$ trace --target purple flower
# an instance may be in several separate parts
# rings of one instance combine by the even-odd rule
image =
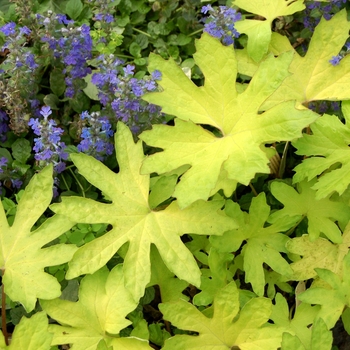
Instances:
[[[104,18],[105,22],[108,23],[112,23],[114,21],[114,17],[110,14],[106,14]]]
[[[81,141],[77,147],[79,151],[93,156],[97,159],[102,160],[105,158],[105,155],[111,155],[113,152],[113,144],[109,141],[113,134],[109,120],[105,117],[101,117],[99,112],[92,112],[90,115],[86,110],[81,114],[81,118],[88,126],[82,127]]]
[[[34,132],[39,137],[34,139],[34,144],[33,149],[35,152],[35,160],[40,161],[43,166],[52,163],[59,169],[62,169],[62,165],[60,163],[68,158],[68,155],[65,151],[66,145],[60,141],[63,130],[56,126],[56,122],[53,120],[48,120],[48,118],[52,113],[50,106],[42,106],[40,113],[44,118],[40,120],[37,118],[31,118],[28,124]]]
[[[4,25],[5,26],[0,27],[0,31],[1,31],[7,36],[15,35],[16,33],[15,29],[16,25],[14,22],[10,22]]]
[[[3,171],[2,167],[7,166],[8,160],[7,158],[3,157],[1,157],[0,160],[0,173],[4,172]]]
[[[162,75],[160,71],[156,70],[152,72],[152,78],[155,80],[161,80]]]
[[[209,13],[210,15],[205,20],[204,31],[216,38],[221,39],[224,45],[230,45],[234,43],[234,39],[240,35],[234,27],[234,23],[241,19],[241,14],[235,11],[236,10],[226,6],[220,6],[216,9],[214,9],[209,5],[203,6],[201,12],[205,14]]]
[[[11,179],[11,182],[13,187],[18,189],[22,186],[23,182],[21,180],[17,179]]]
[[[336,55],[338,56],[333,56],[331,60],[328,61],[334,66],[337,66],[340,62],[342,58],[342,56],[340,55]]]
[[[109,116],[110,120],[116,119],[125,122],[131,129],[133,125],[139,125],[133,129],[141,130],[150,126],[152,122],[156,122],[162,115],[159,107],[155,106],[150,108],[151,105],[141,99],[144,94],[150,91],[155,91],[157,88],[156,80],[161,79],[161,73],[158,71],[154,71],[151,76],[146,76],[142,79],[134,78],[135,67],[131,65],[122,66],[123,62],[113,57],[106,57],[102,55],[97,59],[100,61],[99,72],[92,75],[92,83],[96,85],[99,91],[98,96],[102,105],[104,106],[103,110],[104,114]]]
[[[29,35],[31,34],[31,30],[27,27],[26,26],[22,27],[18,30],[20,30],[20,34],[25,35]]]
[[[50,114],[51,116],[52,112],[50,106],[43,106],[41,109],[40,114],[45,118],[47,118]]]
[[[4,111],[0,110],[0,140],[1,142],[5,142],[7,138],[6,135],[6,134],[9,130],[9,128],[8,123],[9,119],[7,115]]]

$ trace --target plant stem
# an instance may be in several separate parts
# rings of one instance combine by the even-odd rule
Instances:
[[[116,57],[125,58],[135,58],[133,56],[121,54],[115,54]]]
[[[254,195],[254,196],[258,196],[258,194],[254,187],[250,182],[249,184],[250,188],[251,188]]]
[[[145,35],[151,38],[153,37],[149,34],[145,32],[134,27],[133,30],[137,32]]]
[[[8,336],[6,322],[6,296],[4,288],[4,284],[2,280],[2,304],[1,309],[2,327],[2,332],[5,340],[5,344],[8,346],[9,345],[8,340]],[[4,275],[4,269],[2,272],[2,279]]]
[[[197,30],[189,34],[188,37],[195,35],[203,31],[203,29],[198,29],[200,30]]]
[[[76,181],[82,192],[83,197],[85,197],[85,192],[83,187],[78,179],[75,175],[73,170],[71,169],[69,169],[72,175]]]

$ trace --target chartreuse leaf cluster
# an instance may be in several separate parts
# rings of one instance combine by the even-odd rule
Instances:
[[[304,0],[274,0],[276,1],[262,0],[249,1],[241,0],[235,0],[234,5],[248,12],[256,14],[262,17],[262,20],[254,19],[245,19],[236,23],[235,26],[239,33],[243,33],[247,34],[249,39],[247,46],[248,55],[255,61],[258,62],[265,56],[268,51],[272,33],[271,27],[273,20],[280,16],[287,16],[299,11],[305,10]]]
[[[298,296],[298,299],[305,303],[321,305],[321,309],[317,316],[323,319],[329,329],[333,328],[339,318],[345,309],[350,307],[350,298],[349,294],[350,282],[350,253],[348,253],[343,260],[342,264],[343,266],[341,273],[335,273],[327,269],[316,268],[316,271],[321,280],[327,283],[326,286],[318,286],[310,288]]]
[[[315,240],[311,240],[307,234],[303,235],[300,237],[296,237],[290,240],[286,243],[286,247],[289,252],[300,257],[290,264],[294,274],[289,278],[292,280],[303,281],[317,277],[316,268],[326,268],[335,273],[342,274],[342,262],[349,250],[350,244],[350,226],[348,225],[345,229],[342,238],[342,242],[338,244],[331,243],[329,240],[320,237]]]
[[[312,134],[303,134],[303,137],[295,141],[293,144],[297,149],[296,153],[305,155],[308,157],[300,164],[295,169],[296,173],[293,179],[294,182],[299,182],[305,179],[310,180],[318,176],[317,182],[313,184],[312,189],[316,190],[316,199],[324,198],[330,195],[335,191],[342,195],[347,188],[350,182],[350,126],[350,105],[349,101],[342,101],[342,110],[345,120],[345,124],[341,122],[337,116],[333,115],[325,115],[310,126]]]
[[[302,303],[295,308],[293,317],[291,319],[290,311],[286,300],[279,292],[275,298],[275,304],[272,308],[272,312],[270,317],[274,324],[278,326],[283,327],[289,331],[289,334],[294,335],[298,340],[304,347],[306,349],[310,349],[311,338],[312,336],[312,331],[309,326],[314,322],[314,320],[320,309],[320,306],[312,306],[306,303]]]
[[[48,324],[47,315],[43,312],[38,312],[30,318],[23,317],[20,322],[16,327],[12,335],[11,343],[7,346],[5,342],[4,336],[0,333],[0,349],[3,350],[49,350],[53,336],[53,334],[48,331]]]
[[[79,294],[79,300],[75,302],[64,300],[58,298],[54,300],[42,300],[40,303],[44,310],[62,325],[49,325],[49,332],[53,333],[53,338],[52,345],[65,344],[72,344],[71,349],[78,350],[89,350],[98,349],[102,342],[107,347],[111,347],[116,350],[125,349],[133,349],[138,350],[151,349],[146,341],[133,337],[118,337],[120,331],[132,323],[125,318],[127,314],[134,310],[137,305],[132,295],[124,286],[122,265],[119,264],[110,271],[105,266],[91,275],[85,276],[80,283]]]
[[[115,138],[116,154],[120,170],[117,174],[92,157],[82,154],[75,154],[71,155],[73,161],[79,171],[91,184],[100,189],[111,199],[111,203],[100,203],[90,199],[74,197],[63,198],[62,203],[51,205],[52,210],[58,214],[64,215],[74,221],[82,223],[110,223],[113,227],[109,232],[79,248],[69,263],[67,278],[70,279],[86,273],[93,273],[107,263],[124,244],[128,243],[128,248],[124,262],[125,284],[137,301],[144,293],[144,289],[151,279],[150,247],[152,243],[156,246],[161,257],[168,269],[181,279],[199,287],[200,283],[200,271],[194,257],[181,241],[180,236],[186,233],[192,233],[204,235],[218,235],[237,226],[234,220],[220,211],[224,203],[221,199],[208,202],[202,201],[197,201],[182,211],[175,200],[163,210],[152,210],[149,204],[149,175],[140,174],[141,164],[145,157],[143,153],[141,141],[134,143],[130,130],[123,123],[118,123],[118,130]]]
[[[55,215],[46,220],[37,228],[35,224],[47,208],[51,201],[53,181],[52,174],[52,166],[48,166],[32,178],[19,201],[14,221],[10,227],[8,222],[1,201],[0,205],[0,264],[2,272],[2,282],[5,287],[6,294],[14,301],[20,302],[28,313],[34,309],[37,298],[52,299],[59,297],[61,293],[60,285],[56,279],[44,271],[45,267],[62,264],[70,260],[77,249],[74,245],[59,244],[43,247],[70,229],[75,224],[63,215]]]
[[[219,291],[214,298],[213,307],[214,309],[212,317],[207,317],[202,313],[193,305],[181,299],[177,301],[160,305],[159,307],[164,316],[164,318],[180,329],[199,333],[199,336],[187,335],[177,335],[165,341],[165,345],[162,349],[166,350],[201,349],[208,350],[212,349],[225,350],[233,349],[250,350],[256,349],[273,350],[277,349],[281,343],[282,333],[287,330],[282,327],[275,326],[267,323],[271,314],[272,308],[272,304],[270,299],[261,297],[253,298],[245,304],[240,311],[239,297],[239,293],[235,282],[231,282]]]
[[[337,56],[344,45],[349,36],[349,24],[346,11],[345,9],[335,14],[328,22],[322,17],[318,26],[316,27],[308,47],[306,55],[302,57],[295,51],[292,61],[288,69],[291,74],[287,77],[279,87],[268,99],[264,105],[264,109],[269,108],[286,99],[296,100],[298,103],[307,105],[309,102],[319,100],[329,100],[331,101],[348,100],[350,92],[350,85],[349,81],[350,75],[349,55],[343,58],[338,66],[334,66],[329,62],[333,56]],[[279,43],[271,43],[272,46],[287,42],[286,38],[283,40],[281,36],[276,34],[274,38]],[[284,44],[283,47],[290,51],[291,45]]]
[[[253,291],[260,296],[264,296],[265,279],[263,265],[265,263],[275,271],[285,276],[292,275],[293,271],[281,253],[288,253],[286,245],[290,238],[282,233],[292,227],[296,221],[294,217],[284,218],[269,226],[265,226],[267,220],[270,214],[270,208],[266,201],[266,197],[263,192],[253,199],[248,213],[242,211],[237,203],[228,200],[225,208],[229,215],[236,218],[239,228],[225,232],[221,237],[211,237],[210,240],[213,246],[221,252],[235,252],[242,248],[241,253],[244,261],[243,266],[245,273],[245,282],[251,283]]]
[[[193,58],[205,76],[204,86],[198,87],[187,77],[179,66],[171,59],[167,61],[156,55],[150,55],[150,71],[158,70],[162,71],[162,79],[159,83],[163,91],[148,94],[144,98],[149,102],[161,106],[164,112],[176,116],[175,126],[155,125],[152,130],[143,132],[139,137],[148,144],[165,150],[147,157],[144,161],[141,170],[144,175],[155,172],[159,174],[168,172],[186,164],[192,167],[183,174],[172,195],[177,198],[180,207],[183,208],[200,199],[205,200],[222,188],[227,196],[231,195],[238,181],[247,186],[256,173],[269,173],[269,156],[263,144],[286,140],[291,140],[301,136],[301,130],[317,118],[316,114],[307,109],[301,110],[296,109],[294,101],[280,102],[261,114],[260,107],[276,90],[289,75],[288,68],[293,58],[292,52],[285,53],[277,57],[270,55],[262,62],[244,92],[239,93],[236,88],[237,62],[233,48],[224,46],[217,40],[204,33],[196,43],[197,51]],[[206,129],[201,125],[211,126]]]
[[[308,232],[310,240],[315,241],[322,233],[334,243],[342,243],[341,232],[335,221],[345,224],[350,220],[350,207],[344,203],[333,201],[327,198],[320,199],[316,199],[316,191],[312,189],[316,181],[314,180],[309,182],[303,181],[297,184],[297,190],[283,182],[274,181],[271,185],[271,192],[284,206],[284,208],[275,212],[270,216],[269,221],[271,223],[291,217],[295,217],[299,221],[306,217],[308,220]]]
[[[283,334],[281,350],[328,350],[332,348],[333,339],[332,334],[325,323],[322,318],[318,318],[313,325],[311,331],[311,341],[309,346],[305,346],[302,342],[296,335],[294,336],[287,332]]]

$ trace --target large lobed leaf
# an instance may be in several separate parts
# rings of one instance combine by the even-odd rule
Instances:
[[[197,286],[200,286],[200,271],[194,257],[181,241],[180,236],[186,233],[192,233],[204,235],[217,235],[236,226],[234,220],[219,212],[224,203],[222,200],[207,202],[199,201],[181,211],[175,200],[166,209],[161,211],[151,210],[148,200],[149,192],[149,175],[140,175],[140,167],[144,158],[141,141],[134,143],[130,130],[123,123],[118,123],[118,130],[115,137],[117,158],[120,170],[117,175],[100,162],[89,156],[82,154],[72,154],[72,159],[82,175],[96,187],[101,189],[111,200],[110,204],[101,203],[88,199],[75,197],[63,198],[62,203],[51,206],[52,210],[80,223],[109,223],[114,227],[111,231],[81,247],[70,262],[67,278],[70,279],[85,273],[93,273],[107,263],[122,245],[129,243],[124,265],[125,281],[126,285],[136,300],[142,296],[145,288],[151,279],[150,250],[151,243],[156,246],[168,269],[181,279]]]
[[[46,314],[43,312],[38,312],[29,319],[23,316],[19,323],[15,328],[12,337],[10,345],[6,346],[4,337],[0,332],[0,350],[51,350],[51,342],[54,335],[48,331],[48,322]]]
[[[41,300],[40,303],[43,308],[50,316],[62,325],[50,325],[48,330],[54,334],[52,345],[67,344],[72,344],[71,350],[93,350],[98,349],[99,344],[103,342],[106,346],[110,346],[115,350],[126,349],[145,350],[150,349],[147,342],[137,338],[117,338],[118,335],[121,330],[132,323],[125,318],[127,314],[134,310],[137,305],[129,291],[125,289],[123,278],[122,265],[117,265],[109,272],[105,266],[93,274],[85,276],[81,282],[79,292],[79,301],[75,302],[64,300],[58,298],[54,300]]]
[[[0,265],[4,274],[2,281],[5,287],[6,294],[14,301],[20,302],[29,313],[34,309],[37,298],[50,299],[56,298],[61,294],[60,285],[54,277],[44,272],[44,267],[62,264],[70,260],[77,249],[74,245],[68,245],[62,244],[41,248],[58,237],[72,227],[74,223],[61,215],[55,215],[47,220],[38,228],[32,231],[33,226],[47,208],[51,201],[53,184],[52,171],[52,166],[48,166],[32,178],[18,204],[16,215],[13,225],[9,226],[2,204],[0,200]]]
[[[335,191],[342,195],[349,185],[350,181],[350,101],[342,101],[342,109],[346,124],[342,123],[336,115],[325,115],[321,118],[311,125],[312,135],[304,134],[302,138],[293,143],[297,150],[297,154],[309,156],[304,161],[295,168],[296,173],[293,179],[294,182],[299,182],[306,178],[310,180],[319,175],[321,175],[316,183],[311,188],[317,191],[315,199],[325,198]]]
[[[333,56],[337,56],[348,38],[350,25],[347,19],[347,14],[345,9],[335,14],[328,22],[322,17],[320,22],[316,28],[310,42],[306,55],[302,57],[295,52],[294,57],[289,69],[292,74],[286,78],[279,88],[267,101],[264,105],[264,108],[269,108],[286,99],[292,99],[304,104],[317,100],[348,100],[350,92],[350,55],[343,58],[338,66],[334,66],[329,62]]]
[[[304,0],[276,0],[272,1],[268,0],[256,0],[252,1],[240,0],[235,0],[233,4],[251,13],[257,14],[263,17],[263,20],[251,19],[245,19],[236,23],[235,26],[239,33],[243,33],[247,34],[249,38],[247,46],[249,56],[256,62],[260,61],[265,55],[267,53],[271,38],[272,32],[271,27],[273,20],[280,16],[286,16],[305,9]]]
[[[278,292],[275,299],[275,304],[272,308],[271,320],[278,326],[284,327],[289,330],[290,333],[295,335],[295,336],[306,349],[311,349],[310,344],[312,340],[312,336],[311,329],[310,325],[313,324],[315,318],[320,309],[320,306],[312,306],[306,303],[302,303],[295,308],[293,317],[291,317],[291,311],[288,306],[287,300]]]
[[[287,332],[283,334],[282,345],[281,350],[331,350],[332,348],[333,339],[332,332],[328,328],[322,318],[318,318],[313,325],[311,331],[311,341],[309,346],[305,346],[297,336],[293,336]]]
[[[350,225],[348,224],[344,231],[342,238],[342,242],[338,244],[333,244],[327,239],[320,237],[313,241],[311,241],[308,235],[303,235],[300,237],[296,237],[290,240],[286,244],[286,248],[293,254],[301,256],[301,258],[290,265],[293,271],[293,275],[289,276],[291,280],[304,281],[308,279],[315,278],[317,275],[315,269],[318,268],[326,268],[335,273],[340,274],[342,273],[342,262],[346,254],[348,253],[350,244]]]
[[[264,295],[264,291],[265,281],[263,265],[264,263],[268,265],[275,271],[283,275],[292,275],[292,270],[287,261],[282,257],[280,253],[287,253],[286,244],[290,239],[285,235],[281,233],[292,227],[295,223],[295,218],[284,218],[267,227],[265,225],[270,213],[270,208],[266,202],[265,194],[263,192],[253,199],[249,210],[249,214],[241,211],[237,203],[228,202],[227,209],[232,217],[236,218],[239,224],[239,228],[225,232],[223,236],[219,237],[211,237],[210,240],[214,247],[222,252],[234,252],[242,247],[242,253],[244,261],[245,281],[251,283],[254,292],[260,296]]]
[[[164,91],[147,94],[145,100],[161,106],[164,112],[176,116],[175,126],[155,125],[151,131],[145,131],[139,137],[150,145],[165,150],[146,158],[141,169],[142,173],[165,173],[186,164],[191,165],[190,169],[185,172],[175,190],[174,195],[178,200],[180,207],[184,208],[199,199],[206,199],[218,190],[217,185],[224,178],[234,183],[238,182],[247,185],[256,173],[269,173],[268,158],[262,147],[266,143],[285,140],[291,140],[301,136],[301,130],[317,118],[316,114],[308,110],[296,110],[293,101],[280,103],[263,113],[259,112],[261,106],[281,84],[288,75],[288,68],[292,58],[292,52],[285,53],[276,58],[271,54],[262,62],[245,91],[239,94],[236,89],[237,65],[234,48],[221,45],[219,41],[205,34],[196,43],[197,51],[193,57],[205,76],[205,86],[198,87],[188,79],[179,66],[172,60],[166,61],[155,55],[150,55],[150,70],[159,69],[162,73],[160,84]],[[218,129],[221,135],[210,131],[197,124],[206,124]],[[231,184],[225,194],[229,196],[236,187]]]
[[[303,181],[297,184],[297,191],[292,187],[282,182],[276,181],[272,182],[271,187],[271,192],[284,206],[284,208],[273,213],[268,220],[271,223],[291,217],[295,217],[300,220],[307,216],[308,221],[308,231],[310,240],[314,241],[323,233],[334,243],[342,243],[341,232],[335,221],[345,224],[350,220],[350,207],[344,203],[333,201],[328,198],[320,199],[316,199],[316,191],[311,189],[316,181],[314,180],[309,182]]]
[[[316,268],[316,271],[321,280],[325,281],[327,283],[327,287],[311,287],[299,295],[298,299],[306,303],[312,304],[321,305],[321,309],[318,316],[324,320],[329,329],[333,328],[334,326],[346,307],[350,307],[350,298],[349,294],[350,282],[350,252],[344,258],[342,265],[343,265],[342,272],[337,274],[327,269]]]
[[[276,350],[281,343],[282,333],[285,329],[267,323],[271,313],[272,305],[271,300],[266,298],[261,297],[253,298],[245,304],[241,311],[239,309],[239,294],[235,282],[231,282],[217,293],[214,299],[214,313],[212,318],[209,318],[204,315],[193,305],[183,300],[164,304],[160,304],[160,309],[164,316],[164,318],[180,329],[198,332],[199,336],[183,335],[176,335],[165,342],[164,350],[210,350],[214,349],[219,350],[239,349],[244,350]]]

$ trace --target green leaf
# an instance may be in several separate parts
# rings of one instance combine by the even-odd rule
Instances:
[[[181,298],[188,301],[188,297],[181,293],[183,292],[188,285],[188,283],[175,277],[173,273],[167,268],[157,250],[154,246],[151,246],[151,252],[150,256],[151,262],[151,279],[147,286],[151,286],[158,285],[160,290],[161,300],[163,303],[176,300]]]
[[[287,301],[282,295],[278,293],[275,299],[275,304],[272,308],[271,319],[275,325],[280,326],[286,328],[288,332],[296,336],[300,341],[306,349],[310,349],[311,337],[311,329],[310,325],[313,323],[316,316],[320,309],[320,306],[312,306],[305,303],[302,303],[298,306],[296,308],[292,319],[291,320],[290,312]]]
[[[195,260],[190,252],[181,241],[180,236],[186,233],[192,233],[204,235],[221,234],[225,231],[236,226],[234,220],[225,216],[220,210],[224,203],[222,200],[207,202],[199,201],[181,211],[175,200],[164,210],[158,211],[150,209],[148,201],[149,193],[149,175],[140,175],[141,164],[144,158],[141,140],[135,145],[130,131],[123,123],[118,123],[118,130],[115,137],[116,153],[120,171],[117,175],[94,158],[83,154],[72,154],[71,158],[81,174],[92,184],[108,196],[112,202],[111,204],[99,203],[89,199],[73,197],[67,198],[62,198],[62,203],[50,206],[54,212],[63,214],[77,222],[84,223],[109,223],[114,227],[109,232],[84,246],[79,249],[69,264],[68,279],[87,273],[92,273],[107,263],[122,245],[129,242],[128,252],[125,257],[124,269],[126,285],[130,290],[137,301],[143,294],[145,286],[150,282],[151,275],[150,258],[150,248],[151,242],[155,245],[167,267],[181,279],[197,286],[200,284],[200,271]]]
[[[206,317],[194,306],[184,300],[180,300],[170,303],[160,304],[159,308],[163,314],[164,318],[180,329],[198,332],[199,336],[183,335],[177,335],[165,341],[165,346],[161,349],[168,350],[189,350],[194,349],[209,350],[213,349],[222,350],[236,349],[249,350],[257,349],[274,350],[280,345],[282,336],[283,329],[267,323],[271,312],[272,305],[270,299],[260,297],[252,299],[245,304],[239,314],[239,294],[235,282],[231,282],[216,295],[214,301],[214,313],[212,318]]]
[[[293,146],[297,148],[297,154],[308,156],[305,160],[294,169],[296,173],[293,179],[295,183],[299,182],[306,178],[310,180],[317,176],[322,174],[312,188],[317,191],[316,195],[316,199],[325,198],[335,191],[341,195],[348,188],[350,181],[350,147],[348,146],[350,143],[350,101],[342,101],[342,109],[346,123],[342,123],[336,115],[325,115],[310,126],[312,133],[311,135],[305,134],[300,139],[293,142]]]
[[[349,335],[350,333],[350,308],[346,308],[342,314],[342,316],[341,317],[344,328]]]
[[[40,303],[43,308],[50,316],[62,325],[49,325],[49,332],[54,333],[52,345],[67,344],[73,344],[74,350],[90,350],[97,349],[98,345],[101,341],[115,349],[133,349],[137,350],[150,349],[147,342],[137,338],[118,338],[116,337],[122,329],[131,324],[131,322],[125,318],[127,314],[134,310],[137,305],[132,296],[125,288],[123,278],[122,265],[118,264],[109,272],[106,266],[92,274],[84,277],[81,282],[79,292],[79,300],[76,302],[58,299],[47,301],[41,299]]]
[[[350,297],[349,293],[350,283],[350,252],[345,257],[342,264],[343,268],[341,274],[336,274],[329,270],[317,268],[316,271],[321,280],[327,282],[327,287],[311,287],[304,292],[298,295],[298,299],[306,303],[322,305],[318,316],[324,320],[329,329],[333,328],[341,315],[345,307],[350,307]]]
[[[58,97],[62,95],[66,89],[65,76],[62,71],[63,70],[57,69],[55,69],[51,71],[50,76],[50,87],[53,93]]]
[[[284,81],[274,94],[268,99],[262,108],[269,108],[279,102],[285,101],[286,98],[297,101],[301,104],[317,100],[348,100],[350,92],[350,54],[342,59],[339,65],[333,66],[329,61],[334,56],[338,55],[348,38],[349,28],[346,11],[345,9],[335,14],[328,22],[321,16],[321,20],[316,28],[310,42],[308,50],[304,58],[295,52],[294,57],[289,69],[292,74],[288,77]]]
[[[12,152],[13,157],[18,161],[21,163],[25,164],[31,155],[31,149],[30,142],[26,139],[22,138],[18,138],[11,146]]]
[[[271,39],[271,23],[267,21],[252,20],[246,19],[244,21],[240,21],[235,24],[235,27],[239,33],[243,33],[247,34],[249,39],[247,46],[247,50],[249,57],[251,57],[253,61],[258,62],[267,54],[269,46]]]
[[[141,56],[141,48],[139,44],[135,42],[132,42],[130,45],[129,50],[130,54],[136,58],[140,58]]]
[[[292,58],[289,52],[276,58],[271,55],[262,62],[250,83],[243,93],[238,93],[236,89],[237,61],[232,47],[224,46],[216,39],[205,34],[196,42],[197,50],[193,57],[205,76],[205,84],[201,87],[196,86],[173,60],[166,61],[155,55],[150,55],[150,71],[157,69],[162,72],[162,79],[159,83],[164,91],[147,94],[144,99],[154,104],[160,105],[164,113],[177,116],[175,126],[155,125],[152,130],[143,132],[139,137],[150,145],[165,150],[146,158],[141,169],[142,173],[165,173],[185,164],[192,166],[182,177],[174,192],[181,209],[199,199],[207,199],[216,187],[222,172],[227,179],[247,185],[256,173],[270,173],[267,154],[261,149],[261,145],[283,140],[290,140],[301,136],[301,129],[316,119],[317,115],[308,110],[296,110],[293,102],[280,103],[264,113],[259,113],[261,105],[278,87],[288,75],[288,67]],[[195,124],[208,124],[220,131],[213,133]]]
[[[271,223],[291,217],[295,217],[299,221],[306,216],[308,220],[308,231],[310,240],[314,241],[323,233],[334,243],[342,243],[341,232],[335,221],[346,223],[350,220],[350,207],[344,203],[333,201],[327,198],[319,200],[315,199],[316,193],[312,188],[316,181],[314,180],[310,182],[304,181],[297,185],[297,191],[283,182],[275,181],[271,183],[271,192],[284,206],[284,208],[273,213],[268,220]]]
[[[333,340],[332,333],[327,327],[325,323],[322,318],[318,318],[313,325],[311,331],[311,341],[310,346],[306,347],[300,341],[297,336],[293,336],[289,333],[284,333],[283,335],[282,346],[281,350],[332,350],[332,344]]]
[[[225,253],[217,251],[215,248],[211,248],[209,252],[208,262],[209,266],[209,269],[202,269],[201,286],[200,285],[201,292],[195,295],[193,299],[193,304],[198,306],[199,305],[206,305],[212,304],[214,298],[217,292],[227,285],[230,280],[232,280],[233,274],[228,271],[228,267],[229,263],[233,261],[233,255],[230,253]]]
[[[264,269],[265,281],[267,285],[266,296],[273,300],[276,294],[276,290],[275,286],[276,286],[281,290],[287,293],[293,293],[293,287],[289,284],[284,281],[285,279],[282,275],[274,271]]]
[[[152,189],[149,196],[149,204],[151,209],[153,209],[166,200],[173,194],[178,177],[176,174],[171,175],[158,177],[159,178],[152,187]]]
[[[278,16],[286,16],[305,9],[304,0],[293,1],[295,0],[276,0],[272,1],[266,0],[256,0],[253,2],[242,0],[235,0],[234,5],[251,13],[257,14],[265,18],[262,20],[255,20],[245,19],[236,23],[235,22],[235,27],[239,33],[243,33],[247,34],[249,38],[247,47],[249,56],[256,62],[259,62],[265,55],[267,53],[271,38],[272,33],[271,28],[272,23]]]
[[[66,12],[71,19],[76,20],[79,16],[81,13],[83,9],[83,5],[81,1],[79,0],[69,0],[66,5]]]
[[[98,95],[98,90],[95,84],[92,83],[91,80],[93,74],[87,74],[89,75],[85,76],[84,80],[87,84],[86,88],[83,89],[84,93],[91,99],[97,101],[99,100]]]
[[[9,346],[6,346],[3,335],[0,332],[0,350],[50,350],[51,348],[50,344],[53,337],[52,333],[48,332],[48,322],[46,314],[43,312],[38,312],[30,318],[22,317],[20,323],[16,326],[12,336],[11,342]]]
[[[350,225],[348,225],[344,231],[343,236],[342,243],[338,244],[333,244],[328,240],[323,238],[319,238],[311,242],[307,234],[300,237],[296,237],[286,243],[286,247],[290,253],[302,256],[302,259],[294,262],[290,265],[293,271],[293,275],[289,277],[291,280],[302,281],[316,277],[315,268],[326,268],[336,273],[342,273],[342,263],[343,259],[349,250],[350,242]]]
[[[39,227],[32,230],[33,226],[49,205],[52,197],[53,180],[52,175],[52,166],[48,166],[32,178],[19,201],[14,222],[10,227],[1,203],[0,206],[0,265],[4,273],[3,280],[6,294],[14,301],[20,302],[28,313],[34,309],[37,298],[50,299],[56,298],[61,294],[60,285],[54,277],[44,272],[44,267],[62,264],[70,260],[77,248],[72,245],[60,244],[41,249],[43,246],[55,239],[68,230],[73,226],[73,222],[60,215],[55,215],[47,220]]]
[[[265,228],[265,223],[270,213],[270,208],[266,203],[265,193],[261,193],[257,197],[253,198],[248,214],[241,211],[237,203],[230,202],[226,205],[227,209],[231,211],[231,216],[236,218],[238,222],[239,228],[226,232],[220,237],[211,237],[210,240],[213,246],[221,252],[235,252],[243,245],[242,252],[244,260],[245,281],[251,283],[254,292],[260,296],[264,295],[264,291],[265,281],[263,265],[265,263],[270,266],[273,270],[283,275],[289,275],[293,272],[288,263],[281,255],[280,252],[287,253],[285,246],[289,239],[288,237],[281,233],[294,225],[295,221],[293,218],[281,220]]]

